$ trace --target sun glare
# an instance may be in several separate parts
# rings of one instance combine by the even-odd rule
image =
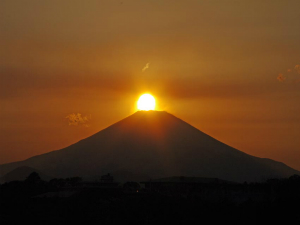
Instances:
[[[138,110],[143,110],[147,111],[150,110],[154,110],[155,108],[155,99],[152,95],[148,94],[143,94],[139,99],[137,103],[137,106]]]

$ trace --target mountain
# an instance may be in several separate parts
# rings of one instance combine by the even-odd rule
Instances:
[[[154,183],[180,183],[201,184],[237,184],[234,182],[223,180],[216,178],[211,178],[193,177],[187,177],[181,176],[179,177],[171,177],[156,179],[144,182],[144,183],[148,183],[148,182],[153,184]]]
[[[259,181],[269,178],[275,178],[288,177],[294,174],[300,174],[299,171],[293,169],[280,162],[252,156],[231,147],[213,138],[178,118],[164,111],[138,111],[132,115],[85,139],[63,149],[36,156],[23,161],[0,165],[0,176],[20,166],[27,166],[35,168],[53,177],[69,177],[73,176],[94,177],[108,173],[115,174],[127,174],[127,179],[136,180],[145,177],[157,178],[177,176],[198,177],[212,177],[236,182],[251,181]]]
[[[0,179],[1,183],[13,181],[19,180],[20,181],[25,180],[30,174],[34,172],[38,173],[41,179],[45,181],[48,181],[52,178],[35,169],[27,166],[21,166],[9,172]]]

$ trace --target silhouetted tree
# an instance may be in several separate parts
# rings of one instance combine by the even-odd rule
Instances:
[[[77,177],[70,177],[72,178],[67,178],[66,180],[70,186],[77,186],[80,182],[81,184],[82,178],[78,177]]]
[[[289,180],[297,182],[297,183],[300,182],[300,176],[296,174],[292,175],[290,178],[289,176]]]
[[[54,178],[53,180],[52,178],[49,182],[50,187],[57,188],[65,187],[66,185],[66,180],[61,178],[60,179]]]
[[[32,172],[26,179],[25,181],[26,183],[35,184],[39,183],[41,180],[41,179],[38,173],[36,172]]]

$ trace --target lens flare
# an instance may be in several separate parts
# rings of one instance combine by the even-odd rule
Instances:
[[[151,110],[155,110],[155,99],[152,95],[148,94],[143,94],[139,99],[137,103],[137,106],[138,110],[142,110],[146,111]]]

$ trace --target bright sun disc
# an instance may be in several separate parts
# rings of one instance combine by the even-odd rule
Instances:
[[[147,111],[150,110],[154,110],[155,108],[155,99],[152,95],[148,94],[143,94],[145,95],[142,95],[139,99],[137,103],[137,106],[139,110],[143,110]]]

